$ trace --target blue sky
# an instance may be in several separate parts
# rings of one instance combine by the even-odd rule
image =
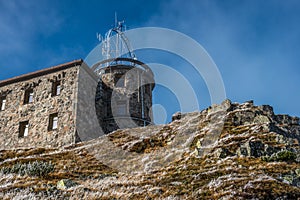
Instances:
[[[296,0],[268,0],[264,1],[258,0],[194,0],[184,1],[180,0],[124,1],[79,1],[37,0],[17,1],[11,0],[9,1],[0,1],[0,80],[81,58],[85,58],[88,54],[98,43],[96,32],[103,34],[114,24],[114,13],[118,12],[118,19],[125,19],[128,28],[135,28],[147,26],[164,27],[179,31],[193,38],[205,48],[219,68],[226,89],[227,97],[233,101],[242,102],[252,99],[258,104],[269,104],[273,106],[276,113],[286,113],[293,115],[300,116],[300,16],[300,2]],[[201,77],[193,77],[193,70],[182,70],[190,68],[189,64],[175,55],[165,52],[146,50],[137,54],[141,61],[161,63],[173,67],[190,79],[199,101],[200,110],[211,104],[207,89]],[[176,96],[166,88],[158,86],[154,94],[154,102],[161,105],[166,110],[168,122],[172,113],[180,109]],[[156,121],[162,123],[165,119],[160,119]],[[163,115],[158,113],[157,117]],[[195,108],[191,107],[191,111]]]

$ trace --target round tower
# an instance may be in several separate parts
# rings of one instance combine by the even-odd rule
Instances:
[[[97,117],[104,133],[108,133],[118,129],[130,128],[152,124],[153,119],[152,106],[152,91],[155,85],[153,72],[151,70],[147,65],[137,59],[130,47],[129,41],[123,31],[124,27],[122,23],[118,23],[118,26],[108,31],[103,42],[102,53],[105,59],[95,64],[92,68],[99,78],[95,101]]]

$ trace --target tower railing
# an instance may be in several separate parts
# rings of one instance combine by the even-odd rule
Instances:
[[[98,76],[102,74],[101,70],[103,70],[103,69],[115,66],[131,66],[142,70],[146,72],[146,73],[150,73],[151,76],[153,76],[153,73],[151,69],[144,63],[138,60],[130,58],[125,58],[119,57],[121,58],[114,58],[108,59],[98,62],[91,67],[93,68],[91,68]],[[109,65],[106,64],[109,63]]]

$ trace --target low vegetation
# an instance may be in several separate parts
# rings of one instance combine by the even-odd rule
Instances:
[[[279,161],[288,162],[295,162],[297,157],[296,153],[292,152],[288,150],[284,150],[280,151],[271,155],[272,156],[266,156],[262,157],[262,160],[269,162],[275,162],[273,161],[281,162]]]
[[[54,171],[54,166],[51,162],[35,161],[34,162],[24,163],[17,163],[10,167],[4,167],[0,169],[0,170],[3,174],[7,174],[12,173],[18,174],[22,176],[26,175],[31,176],[38,176],[40,177],[47,176],[49,173]]]
[[[299,134],[291,132],[300,126],[294,125],[292,130],[289,126],[282,125],[270,120],[275,118],[269,110],[267,114],[263,110],[248,103],[243,105],[235,104],[227,108],[227,113],[216,107],[197,113],[186,114],[183,118],[166,125],[123,130],[119,130],[106,136],[90,141],[68,146],[68,147],[48,149],[43,148],[31,149],[4,150],[0,152],[0,199],[7,199],[168,199],[300,199],[300,157]],[[181,148],[181,139],[187,136],[192,136],[187,147]],[[158,156],[159,152],[169,152],[163,157]],[[154,157],[160,158],[152,162],[146,162]],[[261,120],[257,124],[255,121],[257,114]],[[130,170],[123,172],[122,168],[130,167]],[[163,163],[162,167],[153,168],[149,165],[158,166]],[[175,158],[173,152],[180,154]],[[209,148],[204,148],[206,144],[210,144]],[[224,118],[224,125],[220,120]],[[115,160],[118,165],[113,165]]]

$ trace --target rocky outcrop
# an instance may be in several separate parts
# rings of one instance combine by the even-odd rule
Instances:
[[[299,118],[274,114],[272,107],[267,105],[255,106],[251,100],[240,105],[227,100],[219,105],[214,105],[200,112],[186,113],[177,113],[170,124],[131,129],[119,130],[94,140],[80,143],[62,148],[46,149],[23,149],[0,151],[0,167],[2,174],[0,181],[0,196],[9,199],[14,197],[46,199],[61,199],[65,198],[76,199],[93,199],[97,198],[106,199],[251,199],[298,199],[300,195],[300,131]],[[37,160],[53,165],[54,169],[44,177],[14,174],[12,169],[21,163],[25,166]],[[74,183],[67,187],[61,187],[62,180]]]

